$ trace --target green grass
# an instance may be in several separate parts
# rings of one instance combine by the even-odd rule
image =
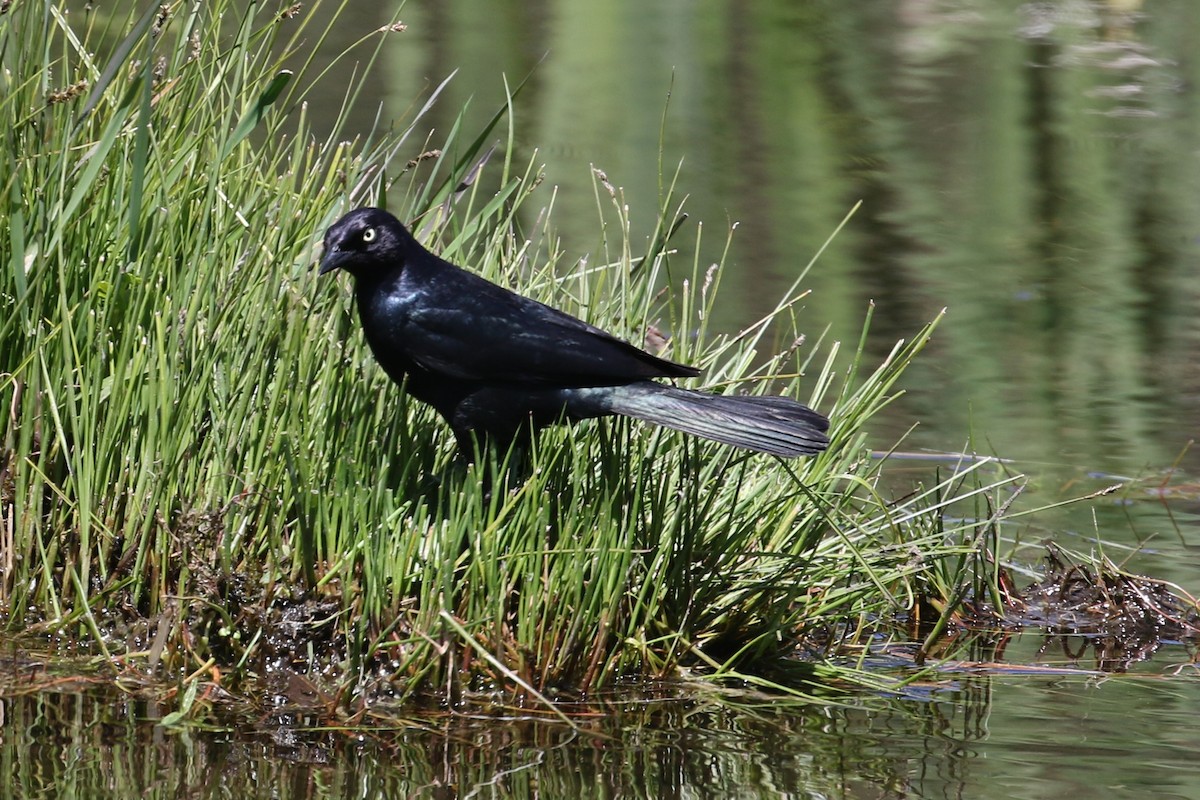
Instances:
[[[977,463],[899,504],[876,488],[887,459],[871,459],[864,434],[870,419],[896,395],[896,380],[929,339],[932,324],[876,365],[830,341],[798,340],[805,295],[799,283],[764,320],[735,335],[708,329],[722,271],[675,257],[669,237],[686,235],[668,187],[652,242],[634,243],[620,190],[596,178],[600,253],[563,253],[553,231],[553,198],[536,167],[487,154],[520,96],[508,98],[487,131],[469,135],[457,125],[437,147],[449,155],[407,165],[428,146],[415,136],[421,113],[347,144],[340,119],[325,140],[313,136],[304,99],[313,75],[283,71],[284,55],[322,34],[262,8],[243,17],[233,3],[218,1],[125,19],[17,1],[0,18],[1,108],[8,120],[0,155],[6,236],[0,250],[0,536],[3,540],[0,606],[7,629],[59,634],[94,648],[103,662],[191,683],[217,678],[234,691],[283,665],[357,695],[383,688],[396,698],[592,692],[631,677],[739,678],[786,691],[803,691],[812,678],[864,684],[880,679],[829,662],[931,593],[950,611],[995,523],[1006,484]],[[435,249],[493,279],[639,342],[651,323],[675,335],[664,354],[705,368],[704,385],[727,391],[787,393],[832,416],[834,447],[813,459],[784,462],[617,421],[550,431],[539,440],[530,476],[484,493],[490,459],[466,469],[454,463],[452,436],[427,408],[408,402],[372,362],[348,305],[348,286],[315,276],[316,242],[326,226],[349,206],[385,202]],[[373,32],[355,50],[369,62],[390,34]]]

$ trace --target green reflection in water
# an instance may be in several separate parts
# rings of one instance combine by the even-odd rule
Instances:
[[[643,699],[614,705],[612,713],[585,725],[600,736],[578,736],[559,725],[506,718],[419,720],[406,729],[350,732],[316,730],[282,713],[255,729],[167,731],[147,720],[156,714],[151,703],[108,695],[47,693],[0,700],[5,732],[0,740],[0,765],[9,770],[16,796],[90,797],[103,795],[159,797],[464,797],[472,794],[507,797],[777,797],[776,792],[836,796],[848,787],[903,786],[913,765],[892,746],[883,747],[879,737],[897,735],[902,727],[919,734],[932,707],[921,706],[881,728],[874,712],[797,707],[732,710],[694,700]],[[939,747],[930,764],[954,758],[951,748]]]
[[[1,699],[0,766],[8,776],[4,796],[81,798],[106,796],[275,798],[282,797],[612,797],[1037,798],[1071,796],[1140,797],[1196,797],[1200,789],[1189,722],[1200,691],[1195,682],[1170,683],[1060,676],[1051,679],[972,677],[923,701],[869,699],[840,708],[776,704],[768,698],[730,693],[717,702],[689,688],[673,698],[663,695],[614,698],[583,726],[590,732],[579,736],[556,724],[496,716],[477,719],[426,717],[395,729],[348,731],[313,728],[313,721],[284,714],[221,728],[168,731],[152,724],[158,713],[153,703],[113,693],[50,692]],[[1133,703],[1140,709],[1135,718],[1126,711]]]

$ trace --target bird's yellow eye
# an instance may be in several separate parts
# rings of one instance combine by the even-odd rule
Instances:
[[[375,228],[367,228],[361,233],[361,238],[364,243],[370,243],[376,239],[377,233]]]

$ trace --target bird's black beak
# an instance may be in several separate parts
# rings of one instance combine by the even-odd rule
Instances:
[[[326,249],[319,266],[319,275],[323,275],[340,268],[341,264],[345,259],[347,254],[335,247]]]

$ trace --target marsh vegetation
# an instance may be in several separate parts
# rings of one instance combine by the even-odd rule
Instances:
[[[765,316],[737,332],[713,328],[724,265],[681,256],[678,242],[734,235],[689,221],[669,163],[661,166],[657,207],[633,208],[603,172],[594,173],[596,250],[566,253],[555,231],[555,190],[542,182],[538,158],[517,162],[510,142],[522,86],[515,83],[481,131],[455,124],[438,140],[423,139],[421,118],[439,99],[440,85],[406,116],[354,137],[337,119],[328,135],[314,135],[307,98],[317,74],[293,66],[325,33],[274,9],[220,1],[124,17],[17,2],[0,21],[5,146],[0,153],[7,235],[0,250],[0,536],[3,540],[0,610],[6,630],[89,653],[102,674],[130,681],[170,706],[170,723],[197,721],[225,698],[259,704],[276,697],[350,721],[410,706],[515,703],[554,710],[622,683],[668,679],[755,687],[786,695],[859,689],[896,692],[928,674],[917,662],[971,615],[1009,602],[1001,526],[1031,511],[1012,506],[1023,479],[998,461],[962,454],[917,488],[889,484],[890,453],[871,448],[867,426],[899,393],[898,380],[933,335],[938,319],[912,331],[880,359],[864,347],[873,309],[862,307],[862,335],[844,343],[812,329],[805,312],[808,269],[820,269],[820,250]],[[372,362],[348,308],[347,293],[315,279],[319,234],[348,207],[386,204],[435,251],[496,281],[703,370],[703,384],[716,390],[788,394],[831,416],[833,447],[810,460],[782,461],[615,421],[548,431],[539,438],[528,477],[506,483],[503,453],[466,467],[454,459],[454,440],[429,410],[406,401]],[[904,669],[862,669],[872,647],[893,638],[919,651]],[[354,47],[364,72],[397,31],[385,26]],[[655,220],[647,240],[630,235],[633,214]],[[365,101],[361,81],[346,88],[343,112]]]

